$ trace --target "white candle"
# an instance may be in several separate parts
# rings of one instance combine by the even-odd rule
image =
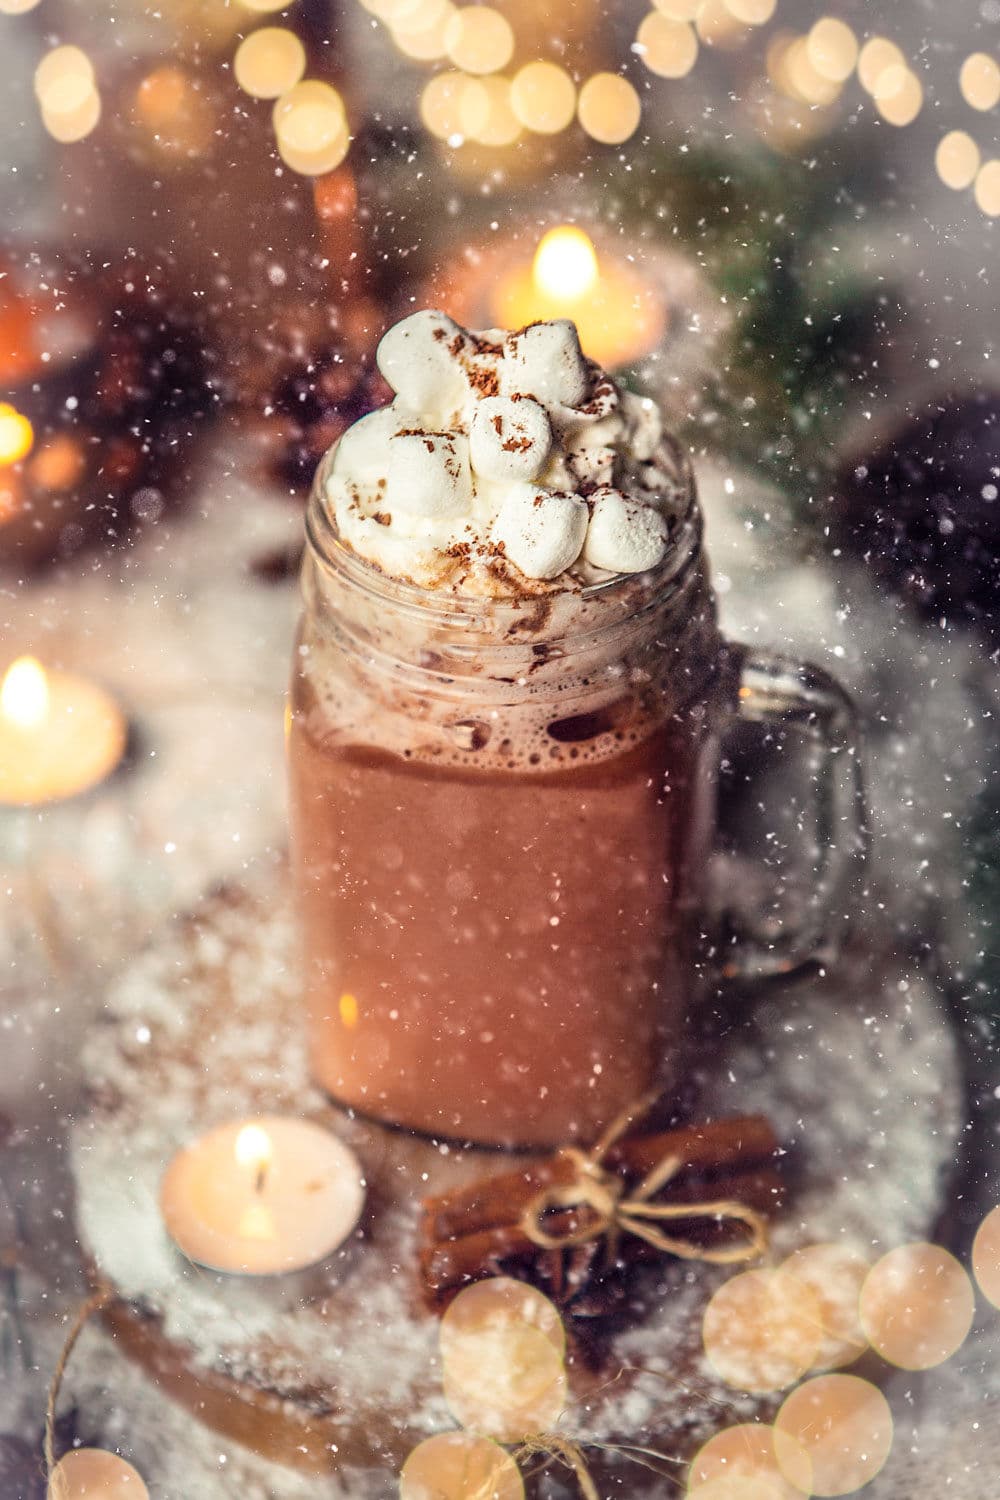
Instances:
[[[84,1448],[69,1451],[54,1467],[48,1483],[48,1500],[148,1500],[148,1490],[142,1478],[132,1465],[116,1455],[101,1449]]]
[[[187,1258],[216,1271],[257,1275],[297,1271],[326,1259],[348,1238],[359,1220],[364,1200],[364,1180],[357,1158],[336,1136],[309,1121],[271,1116],[254,1120],[232,1122],[213,1129],[180,1152],[171,1163],[162,1181],[160,1203],[166,1229]]]
[[[120,708],[104,690],[86,679],[59,672],[47,672],[36,659],[26,655],[11,664],[0,684],[0,805],[38,805],[75,796],[104,780],[121,760],[127,739],[126,723]]]

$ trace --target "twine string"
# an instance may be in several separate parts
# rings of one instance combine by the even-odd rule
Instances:
[[[685,1163],[676,1155],[667,1153],[628,1195],[624,1178],[604,1165],[607,1154],[637,1118],[646,1113],[652,1101],[648,1095],[618,1116],[589,1151],[567,1146],[558,1155],[573,1167],[571,1180],[544,1188],[527,1203],[519,1225],[530,1241],[545,1250],[561,1250],[604,1239],[609,1264],[614,1262],[622,1236],[634,1236],[667,1255],[714,1264],[737,1264],[758,1258],[768,1247],[767,1222],[761,1213],[734,1198],[680,1203],[654,1203],[649,1201],[678,1174]],[[745,1225],[747,1233],[737,1244],[708,1247],[666,1233],[658,1224],[679,1220],[699,1220]],[[582,1221],[563,1230],[550,1231],[545,1224],[552,1211],[589,1209]]]
[[[54,1435],[57,1405],[67,1365],[78,1340],[90,1318],[110,1301],[111,1293],[106,1289],[93,1293],[80,1307],[64,1343],[49,1387],[44,1430],[44,1459],[47,1479],[51,1482],[56,1463],[54,1447]]]

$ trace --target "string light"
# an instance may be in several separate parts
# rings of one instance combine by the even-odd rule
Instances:
[[[978,52],[968,56],[961,67],[959,79],[961,92],[967,104],[978,111],[990,111],[1000,100],[1000,65],[988,54]]]
[[[899,127],[909,125],[919,114],[923,101],[923,90],[919,78],[904,65],[886,69],[880,76],[874,96],[877,111],[887,123]]]
[[[34,76],[34,90],[40,105],[54,113],[68,113],[78,109],[95,89],[95,76],[93,66],[87,54],[77,46],[65,45],[54,48],[45,55],[37,66]]]
[[[512,109],[516,117],[524,127],[538,134],[555,134],[567,128],[573,120],[577,104],[576,88],[569,74],[559,65],[543,60],[528,62],[519,70],[512,81],[510,99]]]
[[[637,33],[637,50],[645,66],[661,77],[679,78],[687,75],[695,65],[699,48],[697,36],[689,23],[669,19],[656,10],[644,17]]]
[[[957,190],[968,188],[974,181],[980,166],[981,154],[978,146],[971,136],[960,130],[954,130],[945,135],[939,143],[935,156],[935,166],[941,181],[950,188]]]
[[[234,58],[234,75],[239,86],[250,96],[261,99],[275,99],[287,92],[302,78],[306,67],[306,53],[303,44],[294,32],[282,27],[265,27],[253,32],[240,43]]]
[[[859,81],[864,89],[870,94],[874,96],[878,93],[880,80],[883,74],[893,68],[905,68],[906,62],[904,55],[898,46],[887,38],[876,36],[868,40],[861,49],[857,65]]]
[[[338,92],[329,84],[315,80],[307,80],[297,84],[277,101],[273,110],[273,123],[279,151],[286,164],[303,175],[316,176],[331,171],[343,161],[349,147],[350,139],[343,102]]]
[[[493,8],[482,5],[471,5],[456,11],[449,20],[445,33],[445,43],[447,54],[456,67],[475,74],[486,74],[500,70],[509,62],[514,50],[514,33],[507,19]]]
[[[461,92],[467,81],[466,75],[456,71],[447,71],[434,75],[425,85],[420,98],[420,114],[425,127],[439,139],[446,140],[460,136],[462,129],[460,111]]]
[[[814,24],[808,35],[807,46],[809,61],[818,74],[831,82],[842,83],[852,74],[858,60],[859,50],[857,39],[852,29],[843,21],[831,16],[824,16]]]
[[[632,84],[619,75],[602,71],[592,76],[581,88],[577,106],[577,113],[582,128],[593,139],[603,144],[614,145],[623,143],[635,133],[641,118],[641,104],[638,94]]]
[[[760,26],[766,24],[773,16],[776,8],[777,0],[725,0],[726,7],[735,19],[749,26]]]

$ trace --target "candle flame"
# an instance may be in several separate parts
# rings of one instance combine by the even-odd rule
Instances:
[[[598,260],[593,243],[585,232],[573,226],[564,226],[548,232],[539,243],[533,266],[533,278],[536,288],[547,297],[567,302],[571,302],[586,295],[597,285],[599,274]]]
[[[0,468],[16,464],[30,452],[34,441],[34,432],[30,420],[8,403],[0,402]]]
[[[16,660],[7,671],[0,686],[0,713],[7,720],[22,729],[36,728],[44,722],[49,709],[49,687],[45,670],[37,660],[29,655]]]
[[[234,1144],[234,1154],[239,1165],[257,1173],[267,1168],[270,1164],[273,1153],[271,1140],[267,1132],[260,1125],[250,1123],[246,1125],[239,1131]]]

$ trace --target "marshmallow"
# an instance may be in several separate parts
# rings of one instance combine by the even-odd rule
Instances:
[[[605,488],[592,496],[592,509],[583,549],[584,560],[597,568],[615,573],[639,573],[655,567],[663,558],[667,544],[667,525],[663,516],[654,509],[630,499],[615,489]]]
[[[333,468],[333,474],[347,476],[359,482],[374,482],[385,476],[388,457],[388,444],[401,425],[398,412],[390,405],[369,413],[346,430],[337,444]]]
[[[467,439],[459,433],[432,433],[404,430],[393,435],[388,444],[387,480],[385,503],[389,512],[397,510],[411,516],[434,517],[451,516],[469,509],[473,497]]]
[[[468,395],[468,384],[461,362],[472,346],[468,334],[448,316],[438,310],[420,310],[390,328],[378,345],[376,360],[379,369],[402,403],[414,413],[451,415],[460,408]]]
[[[615,452],[614,447],[592,444],[586,444],[570,450],[567,455],[567,464],[574,481],[573,487],[577,488],[584,484],[603,487],[612,485],[614,478]]]
[[[492,534],[495,541],[503,544],[505,556],[529,578],[551,580],[570,567],[577,559],[587,530],[588,512],[586,503],[572,495],[543,489],[531,484],[523,483],[512,487],[503,503],[493,524]]]
[[[545,466],[552,444],[552,430],[546,411],[536,402],[527,398],[517,401],[504,397],[487,397],[477,403],[471,419],[469,437],[471,462],[474,471],[485,478],[529,481],[537,478]]]
[[[621,405],[625,420],[625,436],[633,456],[639,462],[646,462],[653,458],[662,440],[663,430],[662,416],[658,407],[651,399],[641,397],[631,392],[623,392],[621,400]]]
[[[504,394],[529,396],[546,405],[578,408],[588,395],[591,382],[589,369],[582,353],[575,325],[568,319],[531,325],[506,337],[501,383]]]

